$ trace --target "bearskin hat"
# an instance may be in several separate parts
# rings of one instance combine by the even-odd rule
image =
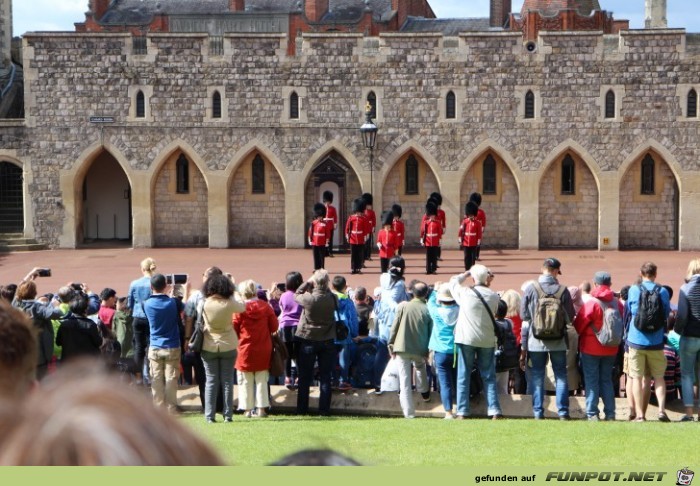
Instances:
[[[438,192],[434,192],[430,194],[429,198],[435,200],[438,206],[441,206],[443,202],[443,199],[440,193]]]
[[[438,209],[437,205],[433,202],[428,202],[425,207],[426,215],[431,216],[436,216],[437,214]]]
[[[364,201],[366,205],[373,205],[373,198],[372,194],[368,193],[364,193],[361,197]]]
[[[476,192],[475,192],[471,194],[469,200],[474,202],[478,205],[476,206],[480,206],[482,201],[482,196],[480,193]]]
[[[401,218],[402,216],[402,206],[398,204],[394,204],[391,209],[392,212],[395,217]]]
[[[479,207],[478,206],[474,201],[470,201],[465,204],[465,215],[468,216],[476,216],[478,212]]]
[[[313,210],[314,218],[323,217],[325,217],[327,212],[326,207],[324,204],[320,203],[316,203],[313,208]]]
[[[334,198],[334,197],[332,192],[327,190],[328,191],[324,191],[322,197],[323,202],[327,202],[332,203]]]
[[[353,201],[352,208],[352,212],[354,213],[358,212],[362,212],[366,209],[366,205],[365,201],[361,198],[358,198]]]

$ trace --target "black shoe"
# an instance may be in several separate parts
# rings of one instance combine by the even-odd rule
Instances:
[[[559,418],[562,421],[567,421],[571,420],[571,419],[570,415],[566,414],[567,415],[560,415]]]
[[[430,392],[429,391],[427,392],[422,392],[421,395],[424,402],[429,402],[431,398]]]

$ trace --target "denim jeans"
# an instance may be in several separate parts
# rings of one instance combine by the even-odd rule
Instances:
[[[387,342],[379,339],[376,344],[377,351],[375,355],[374,380],[374,385],[376,389],[379,389],[381,385],[381,379],[385,369],[389,361],[389,354]]]
[[[495,348],[482,348],[457,343],[458,355],[457,386],[457,415],[464,416],[469,416],[469,397],[471,372],[473,368],[475,359],[483,382],[486,398],[487,399],[488,415],[499,415],[502,413],[498,398],[495,368]]]
[[[556,404],[559,416],[565,416],[569,415],[569,399],[568,382],[566,360],[566,351],[546,351],[542,352],[528,352],[528,367],[530,370],[530,380],[532,388],[533,404],[533,412],[535,417],[544,417],[543,403],[544,397],[544,380],[547,361],[551,358],[556,384]]]
[[[336,346],[338,357],[338,361],[339,377],[335,375],[334,380],[340,383],[349,383],[349,374],[351,365],[353,360],[352,358],[354,354],[356,345],[355,343],[347,343],[349,344],[337,345]]]
[[[453,405],[456,397],[456,385],[457,371],[454,365],[454,354],[435,352],[434,357],[440,388],[440,393],[441,399],[445,412],[452,412]]]
[[[149,382],[148,362],[146,359],[148,352],[150,337],[150,327],[147,319],[143,318],[133,318],[133,334],[134,358],[136,363],[137,371],[142,374],[144,383]]]
[[[225,418],[232,418],[233,412],[233,391],[234,363],[236,358],[237,352],[234,350],[225,352],[214,352],[202,351],[201,354],[204,366],[206,378],[205,393],[205,418],[213,420],[215,419],[217,397],[219,389],[223,386],[223,399],[224,405],[223,414]]]
[[[297,414],[307,414],[309,406],[309,390],[313,379],[314,363],[318,360],[320,379],[320,388],[319,411],[320,415],[330,415],[330,410],[332,390],[331,386],[333,369],[336,357],[336,349],[333,340],[323,341],[314,341],[297,338],[297,362],[299,381],[297,397]]]
[[[693,387],[697,380],[700,367],[700,338],[682,336],[680,340],[680,357],[682,396],[684,407],[694,407],[694,398]]]
[[[615,397],[612,377],[613,367],[617,356],[599,356],[581,353],[581,362],[585,381],[586,399],[586,413],[588,417],[598,417],[599,413],[598,402],[602,397],[604,410],[605,419],[615,420]]]

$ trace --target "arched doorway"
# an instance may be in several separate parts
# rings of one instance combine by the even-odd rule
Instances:
[[[621,180],[620,188],[619,239],[621,249],[676,250],[679,244],[679,191],[676,178],[665,160],[652,150],[646,152],[631,165]]]
[[[116,159],[107,151],[102,151],[94,159],[82,182],[82,197],[81,222],[78,226],[78,238],[84,244],[108,240],[126,242],[130,242],[132,238],[131,189],[128,178]]]
[[[540,249],[559,248],[580,248],[597,249],[599,228],[599,192],[595,178],[588,166],[574,151],[567,150],[552,163],[543,176],[540,183],[539,208],[539,245]]]
[[[22,167],[10,162],[4,161],[0,161],[0,234],[22,233],[24,229],[23,179],[23,172]]]
[[[359,179],[345,159],[337,151],[332,151],[322,158],[312,171],[307,181],[305,189],[305,222],[304,231],[307,231],[312,219],[312,207],[317,202],[322,202],[323,191],[330,190],[334,195],[333,203],[338,213],[338,228],[334,234],[334,247],[345,247],[344,225],[349,215],[353,200],[361,195],[362,191]],[[306,235],[303,240],[308,244]]]

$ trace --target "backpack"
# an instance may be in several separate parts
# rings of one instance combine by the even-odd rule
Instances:
[[[517,341],[512,328],[512,324],[510,320],[499,321],[499,331],[497,348],[495,352],[496,360],[496,372],[502,372],[519,367],[519,359],[520,353],[517,345]]]
[[[596,298],[592,299],[596,301],[603,311],[602,327],[596,330],[596,326],[592,324],[591,325],[596,336],[601,345],[615,347],[621,343],[624,331],[624,323],[619,311],[617,300],[613,299],[611,303],[605,303]]]
[[[352,371],[351,381],[353,388],[372,388],[374,385],[374,366],[377,349],[376,345],[372,343],[363,343],[358,346],[357,353],[357,363]]]
[[[661,286],[657,285],[650,291],[640,283],[640,293],[637,312],[634,317],[634,326],[640,331],[644,333],[653,333],[666,326],[666,320],[664,308],[660,293]]]
[[[533,316],[532,329],[533,335],[536,339],[543,340],[558,340],[563,338],[566,334],[566,329],[569,318],[562,304],[561,299],[566,287],[560,286],[556,293],[552,294],[545,293],[540,284],[536,281],[533,286],[537,290],[538,298],[536,304],[535,315]]]

